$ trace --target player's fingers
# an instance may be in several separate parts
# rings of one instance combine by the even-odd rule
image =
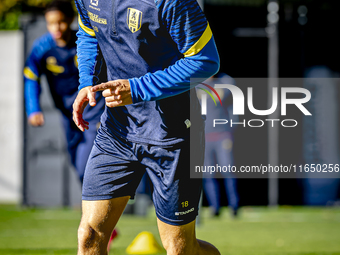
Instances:
[[[79,92],[73,104],[73,109],[74,111],[82,113],[85,108],[89,102],[89,100],[95,101],[95,93],[90,92],[90,89],[87,87],[85,87]]]
[[[73,118],[76,124],[78,125],[83,122],[82,114],[81,114],[77,112],[73,111]]]
[[[102,92],[103,97],[109,97],[113,95],[114,93],[113,94],[112,89],[107,89]]]
[[[88,94],[89,103],[91,106],[95,106],[96,105],[95,92],[91,92],[91,90]]]
[[[75,118],[74,114],[72,114],[72,118],[73,122],[77,125],[77,120]]]
[[[89,125],[84,122],[80,120],[78,120],[78,124],[75,125],[82,131],[85,131],[85,129],[88,130],[89,129]]]
[[[86,124],[85,123],[84,121],[81,126],[82,126],[84,130],[88,130],[89,128],[90,127]]]
[[[40,115],[38,119],[39,125],[39,126],[43,126],[44,124],[44,117],[42,114],[41,117]]]
[[[122,102],[122,100],[118,100],[120,101],[106,102],[106,105],[111,108],[114,107],[120,106]]]
[[[73,105],[73,112],[75,112],[79,114],[81,114],[85,111],[84,110],[88,104],[89,102],[87,98],[88,97],[82,99],[84,100],[81,101],[75,101]]]
[[[84,119],[80,119],[80,124],[83,126],[87,126],[88,127],[89,126],[89,122],[85,121]]]
[[[40,111],[39,113],[35,113],[29,116],[28,121],[30,124],[31,125],[36,127],[41,126],[45,125],[44,124],[44,116]]]
[[[120,87],[122,86],[117,86],[114,92],[114,94],[118,95],[122,88]]]
[[[105,97],[106,102],[110,102],[117,101],[121,99],[121,95],[113,95],[111,96]]]
[[[73,111],[73,118],[74,122],[78,125],[89,125],[89,122],[85,121],[83,118],[83,117],[82,113],[77,112]]]
[[[130,90],[130,84],[128,80],[116,80],[116,87],[114,93],[115,94],[119,94],[121,92],[130,92],[131,88]]]
[[[82,125],[78,124],[75,125],[77,126],[79,130],[84,131],[84,127],[83,129]]]
[[[73,120],[78,128],[82,131],[85,131],[83,130],[88,129],[89,123],[82,118],[82,114],[79,113],[74,111],[73,114]]]
[[[115,88],[116,86],[116,85],[115,81],[110,81],[108,82],[99,84],[92,87],[91,90],[93,92],[102,91],[108,89]]]
[[[73,111],[72,115],[74,116],[72,117],[74,122],[78,127],[80,120],[80,119],[77,112]]]
[[[81,99],[77,97],[74,102],[73,105],[73,109],[75,112],[79,112],[80,109],[82,104],[80,103],[82,103],[82,99]]]
[[[31,125],[35,127],[41,126],[40,125],[40,123],[35,119],[37,118],[33,117],[28,120],[30,124]]]

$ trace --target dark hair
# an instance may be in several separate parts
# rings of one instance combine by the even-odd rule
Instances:
[[[75,15],[73,7],[70,1],[62,0],[54,0],[46,6],[45,12],[44,12],[45,14],[50,11],[54,11],[56,10],[62,12],[66,17],[73,18]]]

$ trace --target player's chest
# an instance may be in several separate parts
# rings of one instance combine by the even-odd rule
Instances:
[[[158,20],[158,10],[153,0],[140,0],[136,1],[116,0],[83,0],[89,18],[92,26],[96,34],[98,33],[108,35],[112,37],[116,37],[124,35],[129,36],[138,36],[142,30],[147,30],[151,32],[159,27]]]
[[[42,64],[44,67],[47,73],[50,73],[56,76],[59,75],[67,75],[71,73],[77,72],[77,68],[78,64],[77,61],[76,48],[74,47],[75,48],[71,48],[65,49],[59,48],[53,49],[45,53],[45,54],[42,60]]]

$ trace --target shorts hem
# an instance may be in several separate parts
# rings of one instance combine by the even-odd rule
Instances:
[[[160,215],[160,214],[156,212],[156,215],[159,220],[167,224],[176,226],[180,226],[185,225],[195,220],[198,215],[199,214],[194,214],[196,215],[191,217],[183,220],[177,220],[169,219],[165,217]]]
[[[115,195],[104,195],[88,196],[84,196],[83,194],[82,199],[82,200],[87,201],[92,201],[103,200],[107,200],[111,199],[116,198],[127,196],[130,196],[130,199],[134,199],[135,195],[136,194],[131,195],[131,194],[124,195],[119,194]]]

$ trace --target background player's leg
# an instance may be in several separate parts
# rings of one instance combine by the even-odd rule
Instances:
[[[78,176],[81,182],[83,185],[83,181],[86,164],[89,156],[97,133],[96,127],[97,126],[91,123],[89,129],[84,132],[82,132],[82,139],[78,141],[75,159],[75,165]]]
[[[216,179],[209,176],[203,179],[203,186],[209,205],[212,206],[213,210],[213,214],[214,216],[218,216],[219,215],[220,205],[220,186],[217,179],[216,181]]]
[[[221,173],[224,179],[224,182],[225,190],[228,200],[229,206],[231,207],[232,213],[232,217],[237,216],[237,214],[239,206],[239,197],[237,189],[237,181],[236,177],[234,173],[230,173],[226,172],[227,173]],[[227,166],[229,165],[233,166],[234,165],[234,161],[233,148],[232,146],[234,142],[233,141],[232,133],[228,133],[228,134],[222,142],[220,142],[220,145],[216,151],[217,155],[217,162],[219,165],[223,165]]]
[[[229,205],[232,209],[232,216],[237,216],[238,209],[239,207],[239,198],[237,190],[237,182],[236,178],[230,177],[226,177],[224,180],[226,192],[229,204]]]
[[[78,255],[83,254],[107,254],[107,246],[112,232],[119,219],[122,214],[127,203],[130,197],[126,195],[125,197],[115,198],[109,200],[87,201],[82,201],[82,217],[80,225],[78,231]]]
[[[220,255],[219,251],[211,244],[207,242],[200,240],[196,239],[195,226],[195,220],[187,224],[179,226],[170,225],[161,221],[158,218],[157,222],[160,235],[163,245],[167,252],[167,255],[188,255],[186,254],[195,255]]]
[[[220,205],[220,186],[218,180],[215,179],[215,175],[216,173],[213,174],[206,172],[203,175],[203,186],[204,192],[208,201],[209,206],[211,206],[213,210],[212,213],[215,217],[219,215]],[[216,147],[222,142],[218,141],[210,141],[205,144],[205,148],[204,165],[208,167],[210,166],[214,166],[218,163],[220,165],[222,165],[217,159],[218,154],[219,156],[219,151],[217,151],[221,148]]]
[[[77,153],[79,145],[84,138],[84,134],[77,127],[74,123],[73,120],[64,115],[62,115],[62,124],[64,129],[67,145],[67,149],[70,157],[71,163],[75,168],[80,179],[80,180],[82,184],[83,173],[85,168],[83,169],[80,177],[79,172],[79,167],[77,167],[78,163],[77,162],[77,158],[79,158],[79,156],[77,156],[78,152]]]

